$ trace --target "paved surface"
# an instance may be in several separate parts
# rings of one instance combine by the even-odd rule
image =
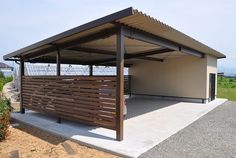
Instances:
[[[230,102],[230,101],[216,108],[189,126],[185,128],[176,134],[167,139],[150,150],[144,154],[139,157],[142,158],[173,158],[171,157],[180,158],[187,158],[191,157],[201,158],[205,157],[220,158],[230,158],[236,157],[236,102]]]
[[[155,146],[172,135],[176,133],[204,115],[227,100],[222,99],[217,99],[214,101],[207,104],[181,102],[165,100],[161,100],[156,98],[138,97],[134,97],[127,100],[128,114],[126,119],[124,122],[124,140],[120,142],[115,140],[115,131],[102,128],[75,123],[63,120],[61,125],[56,123],[56,118],[49,117],[30,111],[25,114],[13,113],[12,117],[16,119],[37,127],[79,142],[86,145],[114,153],[124,156],[137,157]]]

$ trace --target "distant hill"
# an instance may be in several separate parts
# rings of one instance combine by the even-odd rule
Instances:
[[[219,67],[218,70],[218,72],[223,72],[225,76],[236,76],[236,67],[234,68],[233,68]]]

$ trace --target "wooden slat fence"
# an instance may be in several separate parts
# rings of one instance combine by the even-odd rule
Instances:
[[[23,100],[23,107],[40,112],[50,114],[59,117],[82,122],[88,124],[95,125],[111,129],[116,129],[116,120],[115,122],[116,114],[116,77],[92,76],[62,76],[58,77],[54,76],[23,76],[22,82]]]
[[[125,75],[124,78],[124,94],[129,95],[131,94],[131,75]]]

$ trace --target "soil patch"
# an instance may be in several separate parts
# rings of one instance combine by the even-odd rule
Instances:
[[[10,133],[6,140],[0,142],[0,152],[1,158],[9,158],[18,153],[20,158],[42,158],[40,157],[47,158],[56,158],[60,157],[67,158],[88,158],[86,157],[93,158],[111,158],[118,157],[113,155],[94,149],[87,147],[63,138],[41,130],[34,127],[17,122],[12,119],[11,124],[14,125],[9,128]]]

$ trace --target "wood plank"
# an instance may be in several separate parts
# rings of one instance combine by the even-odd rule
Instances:
[[[23,91],[22,95],[24,99],[24,106],[29,109],[44,113],[53,115],[61,118],[65,118],[71,120],[81,121],[84,123],[91,124],[111,129],[115,129],[116,123],[116,98],[116,81],[115,76],[111,77],[95,77],[91,76],[87,77],[74,77],[68,76],[64,77],[60,76],[55,77],[29,77],[23,76],[23,86],[22,84]]]

